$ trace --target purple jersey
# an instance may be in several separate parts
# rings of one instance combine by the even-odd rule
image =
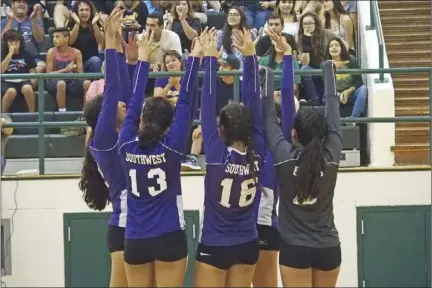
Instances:
[[[199,242],[209,246],[230,246],[245,243],[257,239],[258,235],[256,227],[257,216],[255,206],[256,201],[259,201],[261,190],[256,187],[259,180],[263,162],[264,144],[263,129],[257,61],[255,55],[244,58],[244,67],[242,87],[242,94],[247,100],[245,105],[252,111],[254,118],[254,124],[253,147],[255,152],[254,161],[255,171],[257,171],[257,178],[253,179],[246,153],[238,151],[230,147],[226,147],[218,134],[218,127],[214,112],[216,108],[216,76],[218,69],[217,59],[213,57],[205,57],[205,73],[201,97],[201,112],[203,141],[207,165],[207,172],[205,178],[205,196],[202,228]]]
[[[108,188],[113,211],[109,221],[110,225],[122,227],[126,226],[127,205],[126,180],[120,165],[120,159],[117,152],[118,136],[116,129],[116,119],[118,103],[122,91],[132,90],[129,77],[125,79],[120,76],[128,72],[133,66],[127,67],[123,53],[116,53],[115,49],[105,49],[106,68],[104,94],[102,108],[94,132],[94,137],[90,140],[89,147],[91,153]],[[130,97],[126,91],[122,100],[125,101]]]
[[[144,99],[144,90],[147,83],[149,68],[149,62],[138,62],[133,89],[133,95],[119,137],[119,153],[127,181],[128,199],[128,212],[125,238],[136,239],[156,237],[185,228],[183,213],[183,205],[180,176],[181,163],[189,135],[191,120],[191,114],[198,77],[199,58],[189,57],[186,67],[185,77],[182,78],[181,89],[175,112],[173,123],[168,132],[161,141],[152,147],[144,149],[140,146],[137,136],[137,127],[139,126]]]

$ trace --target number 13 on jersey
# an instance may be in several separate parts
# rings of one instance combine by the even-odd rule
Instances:
[[[156,179],[156,182],[159,187],[159,188],[151,186],[147,188],[149,193],[153,197],[158,195],[167,189],[166,174],[161,168],[153,168],[155,169],[150,169],[147,174],[147,178],[150,179]],[[129,169],[129,174],[131,182],[131,191],[135,196],[140,197],[140,192],[138,191],[137,178],[137,174],[136,169],[131,169],[130,171]]]
[[[243,207],[249,206],[253,203],[256,193],[256,184],[259,179],[250,179],[244,180],[241,184],[241,188],[238,206]],[[221,198],[219,202],[221,205],[227,208],[230,208],[231,204],[229,204],[230,197],[232,192],[232,187],[234,179],[226,178],[221,182],[222,191]]]

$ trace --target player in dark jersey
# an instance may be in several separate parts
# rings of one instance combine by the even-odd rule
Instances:
[[[129,287],[153,287],[151,279],[154,272],[157,287],[183,287],[188,254],[183,213],[183,205],[180,176],[181,163],[183,159],[191,123],[194,91],[197,90],[200,46],[196,44],[187,61],[185,74],[182,79],[180,95],[175,110],[169,101],[160,97],[151,97],[144,102],[144,91],[147,83],[149,70],[149,57],[154,49],[152,32],[145,32],[139,41],[139,60],[136,67],[135,79],[133,85],[133,95],[119,135],[119,153],[127,182],[127,203],[128,211],[125,235],[125,246],[124,259],[126,263],[126,270]]]
[[[254,202],[259,200],[259,174],[262,166],[264,151],[264,142],[262,116],[262,111],[253,115],[249,111],[260,111],[261,104],[258,74],[258,63],[255,53],[255,49],[249,31],[235,31],[236,37],[241,46],[236,45],[237,49],[243,53],[244,61],[242,92],[243,97],[248,97],[247,107],[240,104],[233,103],[224,107],[219,114],[219,127],[214,112],[216,108],[216,75],[218,71],[217,52],[214,34],[207,35],[203,41],[205,73],[201,97],[201,109],[202,133],[206,159],[205,196],[203,216],[200,238],[196,256],[196,267],[194,283],[194,287],[250,287],[256,262],[259,254],[258,237],[256,226],[257,217]]]
[[[260,254],[259,259],[255,268],[253,282],[254,287],[278,287],[278,254],[280,246],[280,237],[278,229],[278,218],[276,208],[279,198],[279,186],[273,161],[270,151],[267,148],[263,170],[261,174],[260,183],[265,193],[262,193],[261,199],[259,205],[257,226],[258,230],[260,249]],[[281,85],[281,97],[282,105],[277,104],[275,107],[278,120],[279,125],[281,125],[286,140],[291,142],[291,132],[294,121],[295,112],[294,97],[294,72],[293,65],[292,48],[287,44],[284,45],[285,51],[281,51],[285,55],[283,61],[283,69]],[[265,85],[266,89],[262,89],[263,98],[267,97],[266,93],[273,93],[273,91],[274,75],[273,71],[264,68],[263,81],[268,85]],[[271,38],[279,39],[278,36],[270,33]],[[273,97],[273,94],[269,94],[268,97]],[[285,37],[281,41],[286,42]],[[288,99],[291,103],[286,103]]]
[[[120,45],[121,34],[116,32],[120,29],[120,18],[123,14],[118,8],[109,16],[106,37],[106,48],[105,52],[106,66],[104,94],[96,96],[84,106],[84,114],[87,124],[91,127],[92,133],[86,152],[81,179],[79,186],[85,201],[90,208],[97,210],[103,210],[110,201],[113,211],[110,217],[107,237],[108,249],[111,254],[111,272],[110,287],[126,287],[127,283],[123,257],[127,207],[126,202],[126,180],[120,165],[120,159],[117,153],[118,132],[125,116],[126,110],[126,104],[131,94],[131,82],[128,76],[128,67]]]
[[[341,261],[341,254],[340,243],[337,230],[334,223],[333,206],[333,198],[342,147],[342,142],[340,124],[339,99],[336,93],[335,80],[335,71],[333,62],[327,61],[323,66],[324,72],[325,94],[326,99],[325,116],[313,109],[306,110],[300,109],[294,121],[293,138],[296,145],[289,143],[278,125],[274,109],[274,101],[272,97],[263,98],[264,108],[264,118],[266,139],[274,161],[280,186],[279,227],[282,243],[279,259],[283,287],[335,287]],[[287,102],[292,108],[293,98],[283,102],[283,107]],[[289,108],[287,113],[293,113],[294,109]],[[288,120],[293,115],[288,115]]]

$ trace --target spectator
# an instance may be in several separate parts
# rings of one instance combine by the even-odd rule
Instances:
[[[103,77],[102,79],[100,79],[92,81],[86,93],[85,98],[85,102],[87,102],[98,95],[103,94],[104,90],[105,80]],[[102,64],[101,71],[103,73],[105,73],[105,60]]]
[[[12,29],[18,31],[23,35],[25,46],[25,50],[27,50],[34,59],[37,65],[36,70],[37,73],[43,73],[45,70],[45,63],[40,56],[37,44],[42,42],[44,38],[44,28],[42,20],[36,15],[40,15],[42,8],[40,4],[36,4],[31,15],[27,16],[29,8],[26,0],[12,0],[12,9],[6,8],[5,14],[6,12],[7,19],[3,19],[1,22],[2,35],[7,31]]]
[[[153,0],[144,0],[144,2],[147,7],[149,14],[159,13],[163,15],[164,13],[165,15],[166,10],[170,10],[171,6],[171,1]]]
[[[161,63],[163,63],[163,56],[165,51],[173,50],[177,51],[181,55],[182,53],[181,44],[179,36],[174,32],[163,28],[163,18],[162,14],[154,13],[156,14],[150,14],[147,19],[146,29],[153,31],[153,39],[154,43],[157,47],[150,57],[150,68],[155,71],[160,71],[162,67]]]
[[[6,165],[5,154],[5,150],[7,142],[8,137],[12,134],[14,129],[12,128],[3,128],[3,125],[12,123],[12,122],[11,118],[5,115],[1,115],[0,123],[1,135],[1,174],[2,176]]]
[[[340,97],[340,102],[343,104],[348,104],[353,105],[353,108],[351,117],[359,117],[363,114],[366,104],[368,93],[367,87],[363,84],[361,75],[341,74],[336,74],[336,87]],[[334,39],[328,43],[326,51],[326,59],[333,60],[337,69],[358,69],[360,68],[355,57],[349,54],[345,45],[340,39]]]
[[[36,64],[34,59],[24,48],[24,38],[18,31],[9,30],[4,33],[2,38],[1,45],[2,58],[1,67],[1,74],[19,74],[36,73]],[[1,80],[1,89],[3,98],[2,101],[2,112],[8,112],[13,102],[18,94],[19,93],[23,95],[27,105],[29,112],[35,112],[35,96],[32,85],[31,80],[16,79],[12,80]]]
[[[229,9],[226,21],[222,30],[218,30],[216,34],[217,48],[220,52],[222,58],[226,58],[226,56],[230,54],[234,54],[242,63],[243,59],[242,53],[236,49],[232,47],[233,42],[233,38],[232,31],[236,29],[245,29],[249,28],[244,10],[238,7],[233,7]],[[251,32],[253,40],[257,39],[256,38],[255,30],[252,30]]]
[[[83,60],[81,52],[77,49],[69,46],[70,38],[70,31],[66,28],[55,28],[52,32],[54,47],[49,50],[47,54],[47,73],[83,73]],[[71,96],[79,96],[83,98],[90,84],[90,80],[74,79],[59,80],[57,79],[48,79],[46,82],[46,88],[49,93],[56,96],[56,100],[59,111],[62,112],[66,111],[66,95]]]
[[[328,0],[324,2],[324,28],[332,31],[347,43],[347,48],[355,52],[355,37],[354,24],[353,20],[346,11],[339,0]]]
[[[98,45],[104,46],[104,34],[101,28],[101,14],[99,13],[95,14],[95,11],[90,1],[84,0],[75,2],[74,9],[71,15],[72,21],[68,24],[71,31],[69,39],[69,45],[79,50],[82,54],[82,58],[84,65],[84,72],[97,73],[101,70],[102,60],[99,56],[99,52]]]
[[[345,10],[349,15],[353,21],[354,23],[354,31],[357,31],[357,0],[342,0],[341,3]]]
[[[272,43],[271,48],[269,53],[261,58],[258,65],[271,68],[275,71],[282,71],[283,67],[283,63],[284,51],[277,49]],[[275,94],[280,94],[281,86],[281,76],[277,75],[274,79],[274,86]],[[298,91],[298,86],[301,82],[301,76],[295,76],[294,81],[294,86],[295,92]],[[299,66],[297,61],[293,61],[293,68],[298,70]],[[287,40],[287,43],[289,43],[289,40],[287,36],[292,36],[288,34],[284,34],[284,36]],[[278,34],[273,34],[277,37]]]
[[[216,87],[216,91],[217,95],[215,116],[216,117],[222,109],[225,106],[233,99],[234,91],[234,76],[223,76],[217,78]],[[192,133],[192,137],[191,154],[187,156],[185,161],[181,165],[183,170],[200,170],[201,168],[198,163],[198,155],[200,155],[202,151],[202,142],[201,125],[197,125],[194,129]],[[233,55],[229,55],[223,60],[219,60],[220,66],[218,71],[239,71],[241,63],[239,59]],[[241,84],[238,86],[241,87]]]
[[[162,97],[170,99],[171,98],[177,98],[179,94],[181,86],[181,76],[174,76],[172,77],[160,77],[156,78],[155,82],[154,95],[156,97]],[[171,50],[164,53],[163,62],[164,70],[170,72],[177,72],[184,71],[184,64],[181,56],[176,50]]]
[[[200,21],[200,23],[203,27],[207,22],[208,18],[206,13],[206,7],[205,9],[204,4],[205,2],[207,6],[207,2],[205,0],[201,2],[202,1],[194,1],[192,0],[190,3],[194,12],[194,17],[198,18]]]
[[[179,35],[182,49],[190,51],[191,49],[192,41],[195,37],[199,36],[201,29],[201,24],[199,19],[194,16],[194,12],[191,5],[190,1],[176,1],[173,6],[171,10],[170,16],[168,16],[168,20],[167,29],[172,31]]]
[[[256,29],[257,31],[264,26],[269,16],[272,12],[271,9],[275,8],[276,1],[264,0],[260,1],[238,0],[234,0],[234,5],[238,7],[242,7],[244,10],[247,17],[247,22],[248,26]]]
[[[315,13],[307,12],[300,17],[300,24],[299,29],[297,46],[300,57],[301,69],[318,69],[325,58],[327,44],[332,40],[339,38],[332,31],[323,29],[321,27],[321,22]],[[306,75],[301,77],[304,90],[304,96],[309,103],[313,105],[322,105],[322,100],[324,85],[320,75]]]
[[[149,13],[147,7],[143,2],[139,1],[127,0],[119,1],[118,0],[117,5],[119,5],[125,9],[123,16],[125,20],[123,30],[126,35],[128,30],[142,31],[143,28],[145,28],[147,17]]]
[[[287,40],[288,44],[291,46],[294,59],[297,59],[297,50],[296,41],[293,35],[283,32],[284,27],[286,27],[284,18],[279,14],[273,13],[269,18],[266,24],[268,32],[274,33],[277,35],[284,35]],[[265,36],[260,37],[256,45],[256,56],[261,57],[269,54],[273,48],[272,41],[268,35],[263,35]]]
[[[283,28],[282,32],[297,37],[298,27],[299,27],[296,14],[294,10],[295,0],[280,0],[276,1],[276,7],[275,12],[282,17],[283,21]],[[268,26],[270,18],[269,17],[264,27],[264,33],[268,28]],[[295,56],[294,59],[296,59]]]

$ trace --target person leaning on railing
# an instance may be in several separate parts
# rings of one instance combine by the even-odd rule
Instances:
[[[1,175],[3,175],[6,163],[5,156],[5,149],[7,141],[8,136],[12,134],[14,129],[12,128],[3,128],[3,125],[12,123],[12,122],[11,118],[5,115],[1,115],[1,121],[0,125],[1,133]]]

